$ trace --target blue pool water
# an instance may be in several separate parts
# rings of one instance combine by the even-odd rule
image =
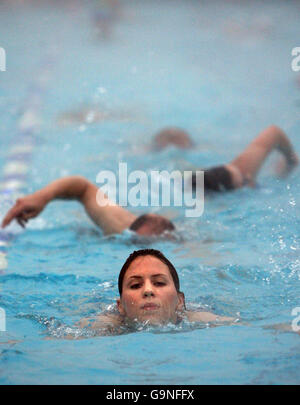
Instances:
[[[146,1],[123,1],[115,11],[105,2],[65,2],[62,7],[45,1],[41,6],[0,4],[0,44],[7,52],[7,72],[0,72],[0,170],[8,163],[10,149],[18,138],[17,123],[26,107],[32,87],[49,54],[55,61],[49,70],[49,77],[42,93],[39,114],[41,122],[29,163],[24,193],[34,191],[60,176],[79,174],[94,182],[100,170],[118,170],[119,161],[127,162],[129,170],[171,170],[189,165],[204,167],[230,161],[262,128],[275,123],[285,130],[300,154],[300,101],[299,74],[291,70],[291,49],[299,45],[299,3],[282,1],[250,2]],[[7,263],[0,276],[0,307],[6,310],[6,332],[0,332],[0,384],[299,384],[300,339],[297,333],[284,333],[264,326],[278,324],[292,325],[292,308],[300,307],[299,208],[299,168],[287,179],[280,181],[272,176],[273,157],[268,162],[259,176],[260,187],[255,190],[245,189],[206,199],[204,215],[195,219],[185,218],[183,207],[161,210],[173,220],[184,242],[152,241],[151,247],[160,249],[177,267],[189,307],[203,308],[222,315],[239,316],[243,322],[239,325],[213,328],[185,325],[181,328],[146,329],[126,335],[98,337],[81,340],[62,340],[62,335],[67,332],[75,336],[82,332],[73,326],[80,319],[111,307],[117,296],[117,276],[124,261],[133,250],[150,245],[142,240],[134,240],[127,234],[105,237],[91,222],[76,202],[56,202],[49,205],[41,216],[30,223],[24,233],[14,224],[8,230],[15,236],[5,252]],[[166,150],[157,154],[145,152],[153,133],[165,125],[181,126],[190,132],[197,146],[191,151]],[[63,113],[85,108],[103,112],[103,120],[63,123]],[[109,27],[102,38],[95,26],[96,15],[106,19]],[[9,198],[1,193],[0,219],[9,207]],[[146,209],[139,207],[132,211],[142,212]]]

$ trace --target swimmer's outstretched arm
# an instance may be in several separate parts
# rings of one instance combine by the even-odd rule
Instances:
[[[232,323],[237,321],[237,318],[223,316],[219,316],[209,312],[195,311],[187,311],[186,314],[187,317],[190,322],[203,322],[207,323],[212,322],[217,322]]]
[[[244,180],[246,180],[250,186],[254,186],[256,176],[266,158],[272,150],[276,149],[280,151],[284,157],[286,162],[283,174],[287,174],[298,165],[299,161],[298,157],[285,133],[277,126],[272,125],[260,133],[241,154],[227,165],[225,166],[232,171],[237,168],[241,174]],[[237,188],[243,186],[243,180],[239,181],[238,177],[232,173],[233,175],[234,184]]]
[[[277,324],[267,325],[263,326],[263,329],[268,329],[281,332],[285,332],[296,333],[299,335],[300,335],[300,330],[293,330],[292,326],[290,324],[286,323],[279,323],[281,324]]]
[[[25,223],[30,219],[38,216],[48,203],[56,199],[64,199],[77,200],[82,203],[87,213],[96,225],[100,227],[106,235],[116,233],[120,233],[129,227],[137,217],[127,210],[111,202],[104,193],[93,184],[83,177],[79,176],[72,176],[59,179],[51,183],[42,189],[30,195],[24,197],[17,200],[15,204],[9,211],[4,218],[2,222],[2,228],[6,227],[14,218],[23,227],[25,227]]]

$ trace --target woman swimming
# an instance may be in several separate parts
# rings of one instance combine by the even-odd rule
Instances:
[[[106,235],[118,233],[122,233],[126,228],[142,236],[156,236],[161,235],[169,237],[169,233],[175,230],[174,224],[168,219],[160,215],[152,213],[145,214],[138,217],[126,209],[109,201],[107,196],[93,184],[81,176],[71,176],[56,180],[45,187],[28,196],[18,199],[14,205],[5,216],[2,222],[2,227],[9,225],[12,220],[16,219],[19,224],[24,227],[27,221],[37,216],[50,201],[57,199],[67,199],[79,201],[95,224],[101,228]],[[299,159],[288,138],[280,128],[271,126],[259,134],[239,156],[228,164],[204,170],[204,191],[220,191],[236,189],[247,185],[253,188],[258,171],[271,150],[278,149],[284,157],[281,175],[286,175],[298,165]],[[191,185],[194,190],[197,186],[196,176],[191,176]]]
[[[244,151],[229,163],[206,169],[204,169],[204,187],[205,191],[224,191],[233,190],[244,186],[255,187],[255,180],[259,170],[269,154],[276,149],[284,156],[279,174],[282,176],[286,175],[299,164],[299,159],[284,131],[275,125],[271,125],[260,133],[246,148]],[[153,141],[155,146],[154,150],[160,150],[171,145],[184,149],[193,147],[193,143],[188,133],[178,128],[165,128],[156,135]],[[191,180],[193,190],[197,187],[195,172],[193,174]]]
[[[117,300],[117,309],[116,313],[101,314],[95,317],[82,319],[77,325],[81,328],[90,328],[99,331],[99,334],[121,333],[125,330],[133,330],[138,325],[159,325],[172,324],[176,325],[185,320],[189,322],[199,322],[207,324],[212,323],[215,325],[234,322],[236,318],[215,315],[209,312],[186,310],[184,293],[180,291],[180,284],[178,275],[176,270],[172,264],[160,251],[152,249],[144,249],[133,252],[128,258],[121,269],[118,280],[119,297]]]

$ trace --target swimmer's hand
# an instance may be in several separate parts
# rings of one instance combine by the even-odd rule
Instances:
[[[22,198],[18,198],[15,204],[7,213],[2,222],[2,228],[4,228],[10,224],[14,219],[24,228],[29,219],[33,218],[39,215],[44,208],[48,201],[44,198],[42,193],[37,192]]]
[[[289,160],[289,163],[288,163],[291,168],[294,168],[299,165],[299,158],[297,154],[295,153],[297,152],[293,152],[292,155]]]
[[[299,159],[295,152],[290,156],[289,160],[285,159],[280,159],[276,167],[276,173],[278,177],[282,177],[283,178],[287,176],[287,175],[299,165]]]

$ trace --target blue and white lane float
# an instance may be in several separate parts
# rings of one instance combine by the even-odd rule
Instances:
[[[2,207],[8,207],[13,205],[16,199],[22,196],[27,186],[28,174],[33,153],[37,139],[37,133],[40,126],[40,108],[43,102],[54,63],[53,55],[46,58],[40,69],[35,81],[30,87],[28,91],[28,95],[24,102],[23,112],[18,122],[17,133],[12,141],[12,145],[8,151],[7,158],[0,179],[0,201]],[[5,229],[0,229],[0,272],[4,272],[8,264],[7,257],[8,249],[13,239],[20,232],[17,230],[9,230]],[[5,211],[0,213],[4,215]]]

